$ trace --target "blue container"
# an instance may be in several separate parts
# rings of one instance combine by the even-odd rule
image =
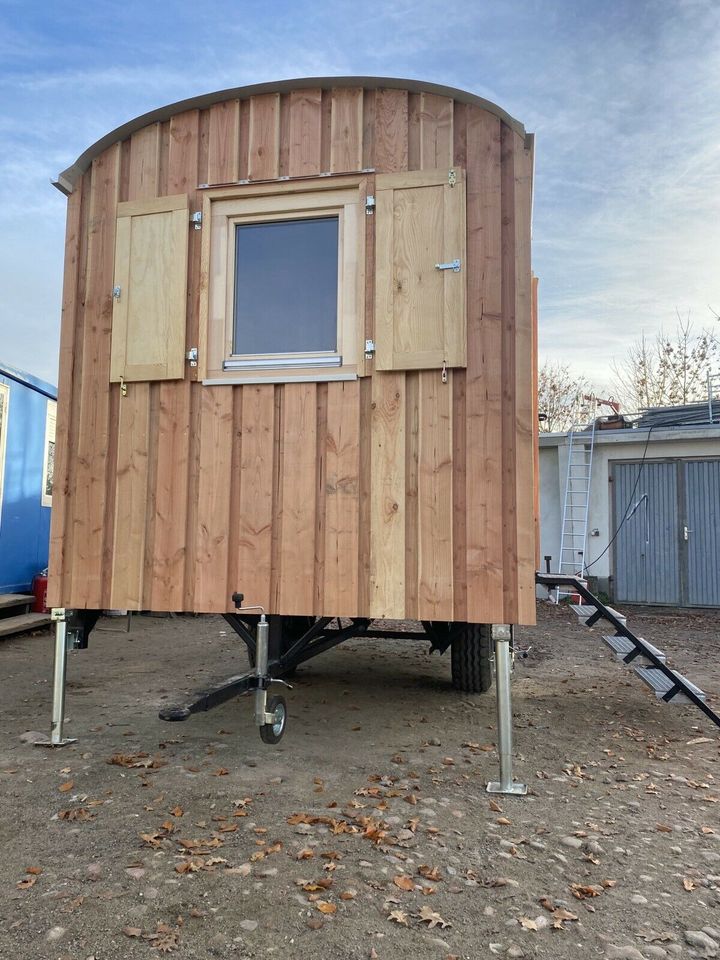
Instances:
[[[54,448],[54,434],[57,391],[54,386],[4,364],[0,364],[0,594],[29,592],[34,575],[47,568],[48,558]]]

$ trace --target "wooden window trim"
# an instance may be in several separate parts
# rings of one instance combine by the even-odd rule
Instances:
[[[365,261],[365,203],[367,180],[365,176],[338,176],[304,180],[241,185],[206,190],[203,194],[203,221],[199,350],[199,378],[214,383],[246,383],[316,381],[351,379],[364,373]],[[331,367],[315,365],[242,370],[224,369],[223,362],[237,356],[232,354],[234,311],[234,231],[237,224],[293,219],[313,218],[320,216],[337,216],[339,221],[338,242],[338,353],[342,358],[341,365]],[[300,359],[301,352],[287,355]],[[251,355],[242,355],[242,359],[251,359]]]

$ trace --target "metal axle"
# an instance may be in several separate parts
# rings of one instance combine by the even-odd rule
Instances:
[[[493,625],[492,629],[494,642],[497,710],[498,748],[500,767],[500,780],[487,783],[487,793],[518,795],[526,795],[527,785],[513,780],[512,769],[512,720],[511,677],[512,655],[510,648],[511,632],[509,625]]]

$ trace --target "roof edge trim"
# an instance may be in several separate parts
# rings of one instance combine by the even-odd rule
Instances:
[[[526,131],[522,124],[493,102],[465,91],[455,88],[417,80],[379,77],[316,77],[293,79],[226,89],[175,102],[141,115],[116,128],[101,138],[81,154],[73,164],[61,173],[51,183],[66,196],[71,195],[78,180],[87,170],[95,157],[118,141],[124,140],[136,131],[153,123],[163,122],[177,114],[196,109],[205,109],[216,103],[234,99],[243,99],[273,92],[285,93],[304,88],[315,87],[330,89],[337,87],[361,87],[365,89],[404,89],[414,93],[424,92],[453,98],[458,101],[478,106],[497,116],[521,136],[526,137]]]

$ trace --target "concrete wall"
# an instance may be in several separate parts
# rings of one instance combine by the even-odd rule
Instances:
[[[608,591],[608,579],[612,573],[612,547],[600,558],[613,534],[611,466],[614,461],[642,460],[648,435],[647,430],[596,431],[591,480],[586,563],[599,588]],[[541,567],[545,569],[544,556],[552,555],[551,570],[557,571],[560,552],[560,538],[569,446],[565,434],[548,434],[540,436],[540,515]],[[720,424],[706,426],[656,430],[651,434],[647,449],[647,460],[720,457]]]

